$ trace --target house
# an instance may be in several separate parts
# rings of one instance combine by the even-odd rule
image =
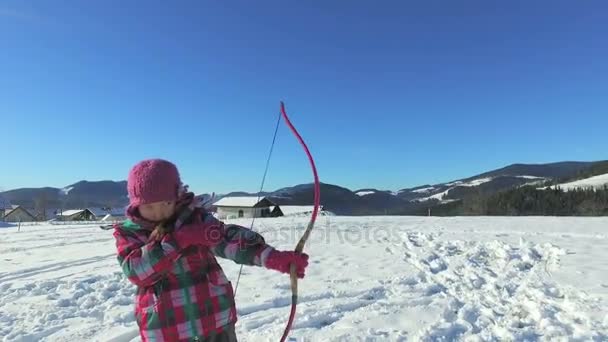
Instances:
[[[249,196],[243,197],[223,197],[212,205],[217,208],[217,217],[220,219],[242,218],[263,217],[269,217],[271,212],[271,207],[277,206],[274,203],[265,197],[260,198]]]
[[[27,222],[36,221],[36,217],[24,208],[18,205],[13,205],[8,208],[4,208],[2,211],[2,220],[6,222]]]
[[[61,212],[57,214],[57,220],[64,221],[93,221],[97,219],[97,218],[91,210],[87,209],[76,209],[74,210],[66,210]]]
[[[302,206],[290,205],[280,205],[282,206],[277,206],[272,209],[270,217],[289,216],[307,216],[311,215],[314,209],[313,205],[306,206],[306,205]],[[319,206],[319,215],[323,215],[324,211],[323,210],[323,206]]]

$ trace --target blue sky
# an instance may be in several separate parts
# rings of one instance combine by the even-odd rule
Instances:
[[[608,160],[608,43],[608,4],[604,1],[456,1],[312,1],[178,1],[6,1],[0,2],[0,128],[5,139],[0,178],[1,188],[52,186],[60,187],[82,180],[123,179],[136,161],[153,156],[176,162],[185,181],[197,192],[255,191],[259,186],[281,99],[286,102],[290,117],[312,149],[322,181],[355,189],[366,187],[395,190],[405,187],[457,179],[517,162],[538,163],[568,160]],[[281,125],[265,190],[312,181],[307,159],[286,125]]]

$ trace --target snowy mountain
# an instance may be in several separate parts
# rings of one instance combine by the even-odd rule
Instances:
[[[423,188],[405,189],[399,191],[398,196],[407,200],[417,202],[436,201],[444,203],[464,198],[468,195],[479,193],[485,194],[489,194],[519,186],[543,183],[552,178],[527,175],[500,175],[496,176],[476,176],[479,178],[472,178],[428,186]]]
[[[425,212],[428,208],[437,205],[457,201],[472,195],[486,195],[526,185],[542,184],[548,181],[573,177],[596,163],[580,162],[565,162],[539,165],[516,164],[464,179],[456,180],[450,182],[431,185],[427,184],[412,188],[402,189],[396,192],[371,188],[365,188],[352,191],[346,188],[322,183],[322,203],[326,209],[338,214],[349,215],[369,215],[388,214],[399,215]],[[311,205],[313,201],[313,184],[302,184],[292,187],[283,188],[273,192],[267,192],[262,194],[279,204],[300,205]],[[229,195],[250,196],[258,196],[254,193],[237,192]]]
[[[430,206],[453,202],[471,196],[486,195],[527,185],[543,185],[548,181],[555,182],[582,178],[584,176],[594,176],[603,171],[605,164],[601,162],[562,162],[547,164],[515,164],[471,177],[438,184],[427,184],[395,191],[366,188],[353,191],[337,185],[322,183],[321,190],[324,208],[337,214],[351,215],[400,214],[409,214],[426,210]],[[18,189],[0,193],[12,203],[32,208],[44,206],[48,208],[79,208],[93,206],[106,207],[115,207],[124,206],[128,201],[125,182],[101,181],[96,182],[83,181],[61,188]],[[280,205],[313,205],[313,185],[309,183],[260,193]],[[257,196],[257,193],[233,192],[225,195],[216,195],[216,199],[227,196]]]
[[[481,194],[486,195],[526,185],[542,184],[547,181],[571,178],[602,162],[560,162],[545,164],[513,164],[506,167],[484,173],[471,177],[446,183],[431,185],[426,185],[408,189],[398,190],[398,196],[403,199],[416,202],[422,202],[433,201],[441,203],[445,203],[463,198],[470,195]]]

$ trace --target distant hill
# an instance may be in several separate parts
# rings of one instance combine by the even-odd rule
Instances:
[[[599,162],[564,162],[544,164],[515,164],[462,179],[440,184],[427,184],[395,191],[367,188],[352,190],[337,185],[321,183],[321,200],[324,208],[337,214],[346,215],[381,215],[388,214],[397,215],[426,213],[428,209],[441,210],[442,206],[449,208],[446,212],[457,213],[459,209],[456,203],[468,198],[493,195],[500,192],[527,186],[544,186],[582,179],[608,173],[608,161]],[[0,193],[1,197],[14,204],[18,204],[30,208],[42,207],[51,208],[116,207],[127,205],[128,201],[125,181],[81,181],[62,188],[45,187],[16,189]],[[313,184],[307,183],[264,192],[260,195],[266,196],[279,205],[313,205]],[[257,196],[257,194],[239,191],[217,196],[216,199],[226,196]]]
[[[62,188],[45,187],[43,188],[24,188],[7,191],[0,194],[9,201],[14,204],[21,205],[28,208],[33,208],[44,206],[47,208],[65,208],[102,207],[106,206],[113,207],[125,206],[128,202],[126,187],[126,181],[115,182],[113,181],[101,181],[95,182],[85,181],[81,181]]]

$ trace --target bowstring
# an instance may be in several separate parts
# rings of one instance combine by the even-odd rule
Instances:
[[[264,187],[265,182],[269,168],[271,158],[276,140],[279,127],[281,119],[281,113],[279,112],[274,133],[271,145],[269,151],[264,172],[261,183],[256,202],[257,204],[260,200]],[[242,273],[243,267],[241,263],[237,279],[234,290],[234,296],[236,299],[236,294]],[[250,228],[253,232],[254,223],[256,218],[255,209],[254,207],[253,215],[251,223]]]

